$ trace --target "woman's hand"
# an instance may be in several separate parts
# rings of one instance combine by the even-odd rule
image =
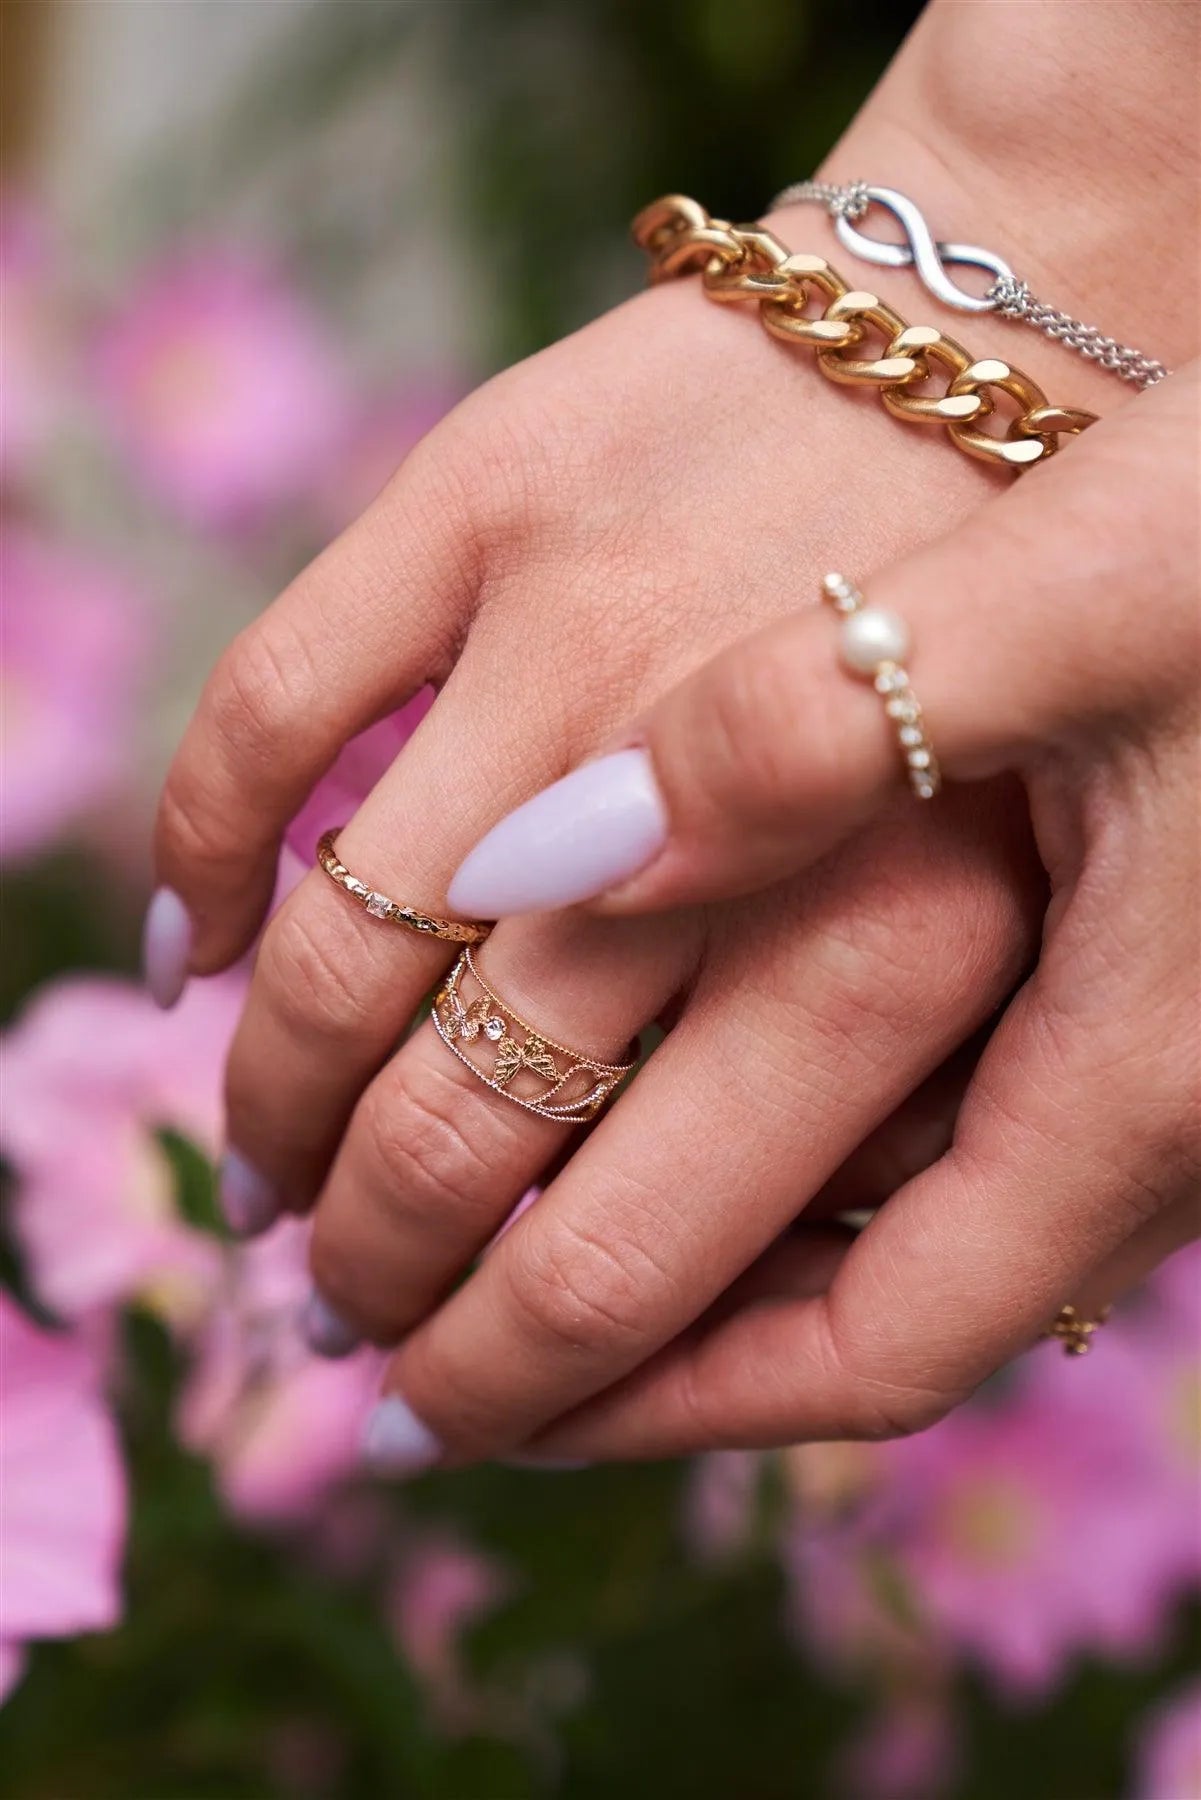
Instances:
[[[444,946],[380,925],[314,872],[267,927],[230,1068],[227,1203],[247,1228],[317,1201],[313,1255],[327,1345],[354,1331],[406,1346],[376,1426],[376,1453],[400,1467],[507,1452],[632,1371],[684,1331],[749,1268],[751,1284],[794,1282],[796,1245],[767,1254],[813,1195],[883,1199],[880,1170],[921,1168],[944,1143],[960,1073],[946,1065],[1010,992],[1032,955],[1043,894],[1019,788],[1000,782],[921,811],[905,805],[802,875],[752,898],[654,918],[506,920],[484,947],[488,978],[546,1032],[612,1058],[650,1017],[670,1016],[669,1038],[539,1201],[450,1300],[444,1298],[534,1177],[564,1154],[568,1133],[497,1098],[455,1062],[427,1024],[396,1052],[406,1022],[450,961]],[[698,665],[753,629],[786,615],[828,567],[880,568],[977,506],[991,478],[940,442],[827,385],[746,319],[705,305],[690,284],[648,293],[482,390],[417,449],[377,504],[230,649],[208,686],[163,793],[152,948],[161,995],[243,953],[265,917],[282,829],[348,737],[432,678],[441,690],[431,714],[338,841],[345,862],[392,896],[436,911],[456,866],[498,817],[587,757]],[[937,1369],[882,1371],[873,1338],[824,1311],[817,1352],[827,1379],[795,1430],[873,1430],[919,1422],[959,1397]],[[842,160],[950,204],[946,143],[925,149],[885,111],[862,120]],[[1067,399],[1120,410],[1106,379],[1021,334],[1014,355]],[[775,221],[794,245],[829,246],[826,221],[807,211]],[[1171,358],[1184,328],[1160,308],[1145,340]],[[1045,1319],[1068,1297],[1048,1268],[1031,1285]],[[804,1283],[824,1283],[832,1244],[804,1247]],[[890,276],[877,289],[913,314],[910,283]],[[962,1295],[956,1320],[970,1337],[979,1296]],[[1033,245],[1022,263],[1037,282],[1046,247]],[[1032,1335],[1023,1319],[1005,1341],[1014,1350]]]
[[[734,1305],[547,1435],[537,1449],[552,1456],[642,1455],[722,1444],[755,1445],[846,1430],[851,1402],[829,1343],[857,1342],[864,1380],[938,1393],[965,1392],[1046,1320],[1046,1288],[1095,1307],[1201,1229],[1201,1094],[1198,1073],[1201,619],[1197,495],[1200,368],[1193,364],[1042,474],[981,509],[947,538],[874,576],[867,601],[901,616],[913,632],[906,664],[946,778],[969,784],[1012,770],[1021,776],[1052,893],[1038,966],[999,1024],[962,1098],[950,1150],[899,1188],[842,1262],[827,1293],[815,1294],[812,1256],[777,1250],[770,1304]],[[816,604],[725,651],[650,709],[635,734],[642,748],[595,762],[504,820],[468,859],[451,888],[463,903],[495,909],[515,882],[535,907],[579,867],[564,845],[593,835],[587,806],[569,796],[585,786],[620,863],[624,814],[605,771],[618,769],[617,793],[631,790],[628,761],[640,764],[663,828],[646,868],[596,903],[610,917],[744,892],[809,865],[854,828],[863,833],[899,785],[899,746],[879,696],[839,665],[839,618]],[[822,1248],[826,1276],[840,1259],[833,1244]]]

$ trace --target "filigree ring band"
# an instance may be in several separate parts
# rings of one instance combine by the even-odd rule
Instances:
[[[317,862],[326,874],[362,905],[372,917],[395,924],[417,933],[460,944],[478,944],[488,936],[492,928],[489,923],[456,921],[429,914],[392,900],[351,873],[337,855],[335,845],[340,826],[322,834],[317,847]]]
[[[826,575],[822,585],[823,597],[842,618],[841,657],[845,668],[860,678],[870,680],[883,701],[886,714],[893,724],[912,793],[921,801],[931,800],[942,785],[939,764],[924,725],[921,707],[913,692],[903,662],[910,649],[908,625],[897,614],[868,605],[860,591],[838,573]]]
[[[480,973],[469,948],[465,948],[434,1000],[432,1020],[444,1044],[487,1087],[525,1110],[558,1122],[583,1123],[594,1117],[635,1063],[611,1064],[583,1054],[556,1042],[521,1019],[496,993]],[[473,998],[463,993],[465,978],[478,990]],[[487,1060],[479,1061],[464,1048],[471,1043]]]

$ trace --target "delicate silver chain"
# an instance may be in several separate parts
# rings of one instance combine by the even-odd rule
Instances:
[[[916,203],[896,191],[858,181],[841,184],[806,179],[783,190],[772,203],[772,209],[803,202],[821,203],[832,216],[840,241],[855,254],[877,264],[895,267],[913,266],[926,287],[948,305],[967,311],[996,311],[1040,331],[1140,389],[1150,388],[1170,372],[1164,364],[1039,299],[1000,257],[977,246],[950,244],[935,239]],[[907,239],[903,244],[869,238],[855,227],[874,204],[887,209],[900,223]],[[973,295],[953,283],[945,272],[948,264],[968,264],[986,269],[994,278],[983,295]]]

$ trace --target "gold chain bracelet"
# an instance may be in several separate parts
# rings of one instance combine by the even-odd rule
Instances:
[[[658,200],[639,214],[632,227],[634,241],[648,254],[652,283],[700,271],[706,295],[717,302],[756,302],[762,324],[774,336],[814,351],[820,372],[834,382],[875,389],[887,411],[905,422],[942,425],[957,448],[974,457],[1019,472],[1057,452],[1061,435],[1074,436],[1096,421],[1091,412],[1051,405],[1042,389],[1029,377],[1001,359],[976,359],[935,327],[910,324],[872,293],[854,289],[820,256],[790,252],[772,233],[712,218],[698,202],[674,194]],[[997,395],[1004,395],[1021,409],[1000,432],[983,430],[981,423],[994,413]],[[883,341],[874,357],[863,349],[871,333]],[[928,391],[937,371],[947,377],[944,392]]]

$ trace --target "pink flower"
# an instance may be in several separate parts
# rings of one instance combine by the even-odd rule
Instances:
[[[344,437],[348,404],[343,373],[322,325],[298,293],[262,259],[225,246],[182,249],[143,275],[141,284],[105,330],[97,347],[98,384],[117,441],[143,485],[188,521],[203,526],[226,527],[252,523],[307,491],[329,466]]]
[[[837,1760],[839,1773],[837,1791],[843,1800],[932,1800],[946,1791],[956,1773],[959,1755],[953,1712],[946,1693],[904,1694],[889,1698],[845,1747]]]
[[[319,483],[314,496],[325,529],[331,537],[351,523],[376,498],[409,451],[447,414],[462,395],[462,385],[456,382],[426,378],[406,383],[394,392],[368,404],[351,422],[337,458]]]
[[[684,1536],[694,1555],[704,1564],[725,1561],[747,1547],[753,1532],[763,1459],[758,1453],[737,1450],[714,1452],[697,1458],[692,1464],[684,1500]]]
[[[0,1416],[3,1420],[4,1453],[0,1460],[0,1517],[3,1521],[4,1578],[0,1586],[0,1698],[19,1676],[27,1639],[70,1636],[111,1627],[120,1614],[119,1568],[126,1522],[124,1475],[116,1433],[99,1395],[93,1358],[76,1338],[43,1331],[26,1318],[7,1295],[0,1291]]]
[[[55,842],[65,830],[114,792],[130,771],[137,698],[150,646],[149,618],[143,602],[119,576],[96,561],[50,543],[26,528],[9,524],[0,549],[0,585],[4,594],[3,681],[3,759],[5,786],[0,852],[4,860],[27,857]]]
[[[92,1309],[137,1296],[170,1318],[187,1321],[206,1306],[223,1264],[218,1241],[185,1223],[177,1211],[173,1171],[154,1129],[167,1126],[211,1157],[218,1144],[222,1064],[244,994],[244,976],[233,974],[191,985],[179,1008],[160,1014],[143,991],[129,983],[101,977],[71,977],[43,989],[4,1038],[5,1102],[0,1140],[18,1178],[13,1222],[35,1289],[46,1305],[63,1317],[77,1318]]]
[[[1105,1416],[1068,1415],[1034,1383],[997,1407],[966,1407],[926,1434],[881,1449],[888,1484],[872,1534],[895,1561],[922,1616],[937,1635],[990,1670],[1001,1685],[1015,1694],[1044,1694],[1074,1656],[1087,1650],[1132,1657],[1152,1651],[1182,1584],[1181,1511],[1113,1402]]]
[[[180,1399],[176,1425],[183,1443],[214,1461],[219,1488],[233,1512],[259,1522],[299,1521],[307,1518],[340,1480],[358,1469],[362,1421],[377,1391],[383,1356],[368,1350],[336,1363],[311,1356],[300,1336],[296,1320],[310,1286],[307,1264],[308,1225],[287,1218],[263,1238],[237,1249],[231,1256],[227,1281],[196,1339],[196,1358]]]
[[[1136,1800],[1190,1800],[1201,1794],[1201,1680],[1172,1695],[1169,1701],[1146,1718],[1139,1750]]]
[[[477,1551],[449,1538],[432,1538],[411,1548],[393,1587],[389,1607],[393,1633],[410,1669],[420,1678],[445,1727],[467,1729],[474,1715],[472,1688],[461,1659],[460,1642],[463,1633],[497,1606],[510,1591],[510,1582],[500,1565]]]

